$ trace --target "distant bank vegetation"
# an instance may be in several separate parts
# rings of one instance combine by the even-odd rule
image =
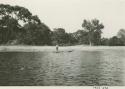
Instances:
[[[54,45],[58,44],[63,46],[78,45],[83,45],[81,44],[88,45],[98,45],[117,46],[124,46],[125,44],[125,31],[124,29],[120,29],[117,35],[110,38],[101,38],[102,30],[104,27],[104,25],[97,19],[87,20],[83,20],[82,27],[84,29],[77,30],[76,32],[72,33],[67,33],[64,28],[54,28],[53,31],[45,24],[42,22],[41,21],[37,15],[34,15],[26,8],[18,6],[14,6],[2,4],[0,4],[0,45]]]

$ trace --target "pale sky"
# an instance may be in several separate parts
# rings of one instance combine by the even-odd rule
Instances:
[[[100,20],[104,25],[105,27],[103,30],[103,36],[106,37],[110,37],[117,34],[118,30],[122,28],[125,28],[125,0],[0,0],[0,3],[5,4],[16,5],[23,6],[29,9],[33,14],[34,15],[38,15],[42,22],[43,22],[52,29],[60,27],[65,28],[66,32],[74,32],[79,29],[81,29],[81,26],[84,19],[91,19],[89,20],[96,18]]]

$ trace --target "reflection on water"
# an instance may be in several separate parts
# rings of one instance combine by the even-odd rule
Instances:
[[[125,85],[124,77],[125,67],[124,69],[125,50],[112,50],[108,49],[108,50],[83,51],[63,52],[59,53],[51,52],[1,52],[0,55],[0,85],[39,85],[43,86],[58,85],[56,86],[62,85],[79,86],[83,86],[83,85],[87,86],[96,85],[107,85],[114,86],[121,85]]]

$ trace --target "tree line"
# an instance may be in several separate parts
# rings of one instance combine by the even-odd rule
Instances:
[[[37,15],[33,15],[28,9],[20,6],[13,6],[6,4],[0,4],[0,45],[56,45],[56,44],[64,46],[77,45],[97,45],[116,46],[124,46],[125,44],[125,31],[124,29],[120,29],[117,35],[110,38],[102,38],[101,33],[102,35],[102,30],[104,27],[104,26],[98,19],[86,20],[87,19],[83,20],[82,26],[83,29],[78,30],[75,32],[71,33],[67,33],[64,28],[55,28],[52,30],[45,24],[42,22],[41,21]]]

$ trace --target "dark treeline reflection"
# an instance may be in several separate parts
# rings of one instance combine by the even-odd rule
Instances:
[[[51,30],[50,29],[47,25],[42,22],[41,21],[37,15],[33,15],[28,9],[20,6],[14,6],[2,4],[0,4],[0,44],[3,45],[56,45],[56,44],[64,46],[74,45],[82,45],[80,44],[89,45],[104,45],[117,46],[121,46],[125,45],[125,30],[123,29],[120,30],[117,35],[110,38],[101,38],[102,30],[104,27],[104,25],[97,19],[88,20],[84,19],[82,25],[81,23],[83,29],[80,29],[75,32],[71,33],[67,33],[64,28],[58,28],[58,27]]]

